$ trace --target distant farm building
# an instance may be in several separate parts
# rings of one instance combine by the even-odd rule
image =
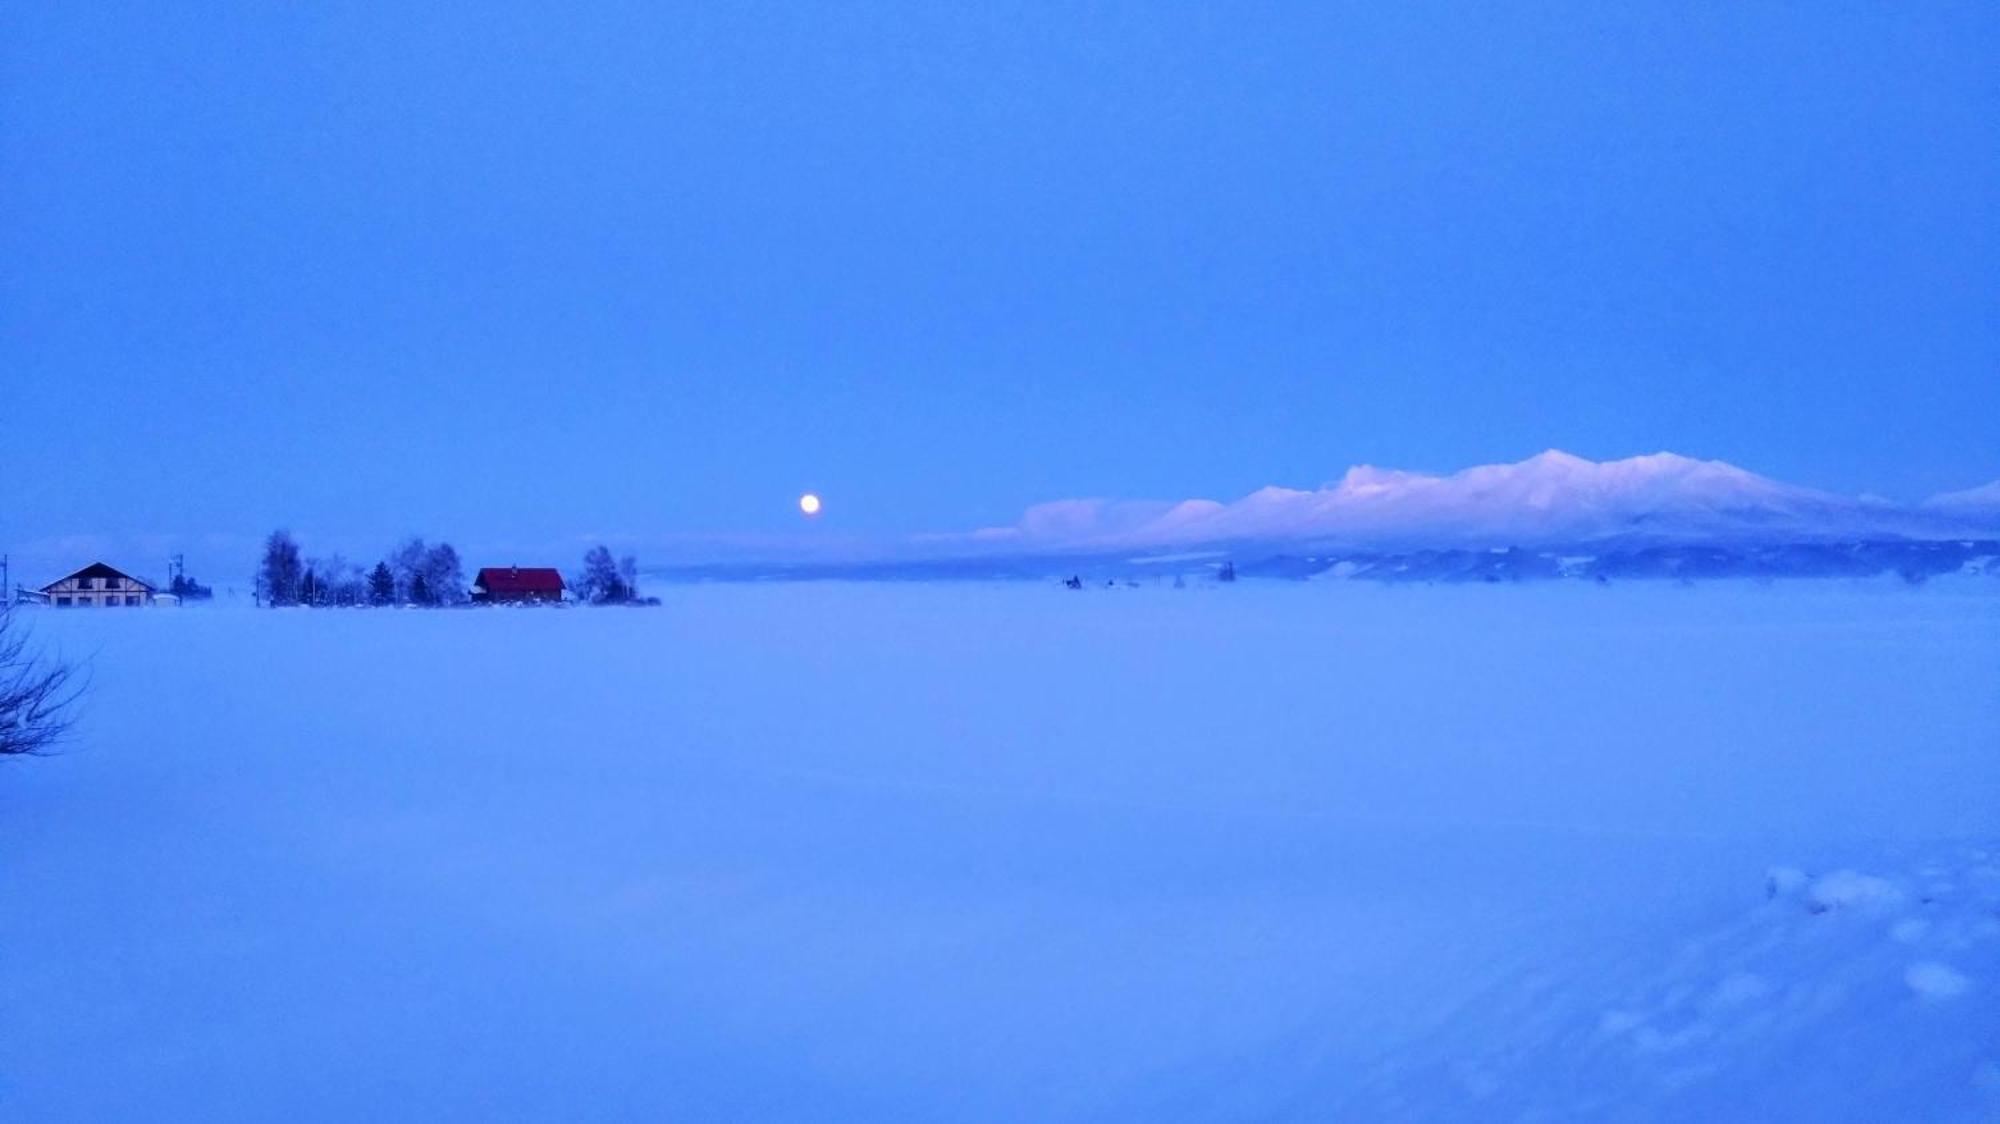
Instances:
[[[156,593],[151,585],[100,562],[87,567],[41,588],[40,592],[50,604],[58,608],[81,607],[134,607],[151,605]]]
[[[474,580],[472,598],[476,603],[560,602],[563,598],[565,583],[558,570],[551,568],[494,567],[481,569]]]

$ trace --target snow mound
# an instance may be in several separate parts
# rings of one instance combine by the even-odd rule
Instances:
[[[1970,985],[1970,981],[1964,975],[1944,964],[1934,961],[1923,961],[1910,966],[1904,976],[1906,984],[1921,998],[1936,1002],[1941,1002],[1956,998],[1964,993]]]
[[[1814,913],[1838,909],[1879,912],[1895,909],[1903,899],[1903,892],[1892,883],[1884,879],[1849,870],[1840,870],[1815,880],[1805,892],[1807,908]]]
[[[1902,1119],[1983,1121],[2000,1118],[2000,1058],[1993,1053],[2000,1017],[1979,1003],[1957,1002],[1979,986],[1958,964],[2000,959],[2000,886],[1982,848],[1959,846],[1892,876],[1842,868],[1816,878],[1787,866],[1766,873],[1766,902],[1703,929],[1664,935],[1650,957],[1617,948],[1582,955],[1562,967],[1558,983],[1527,977],[1492,989],[1477,1008],[1454,1011],[1420,1047],[1401,1044],[1379,1062],[1365,1088],[1327,1099],[1326,1118],[1485,1119]],[[1885,852],[1870,860],[1879,869],[1909,859]],[[1900,888],[1929,884],[1920,896]]]

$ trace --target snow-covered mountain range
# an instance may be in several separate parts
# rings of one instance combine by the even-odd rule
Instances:
[[[1100,583],[1228,573],[1296,578],[1329,575],[1387,581],[1510,581],[1536,579],[1863,577],[1893,573],[1912,583],[1951,573],[2000,575],[2000,483],[1912,504],[1841,495],[1775,481],[1732,465],[1663,453],[1598,463],[1553,449],[1516,463],[1480,466],[1444,475],[1359,466],[1317,490],[1265,487],[1230,503],[1203,499],[1163,502],[1074,499],[1036,505],[1011,525],[872,544],[848,544],[842,554],[775,554],[657,568],[659,577],[738,579],[829,578],[909,579],[1090,577]]]
[[[826,542],[818,551],[771,549],[656,567],[649,573],[667,579],[1038,579],[1087,575],[1101,584],[1228,573],[1296,578],[1329,575],[1388,581],[1507,581],[1537,579],[1856,577],[1893,574],[1913,583],[1956,572],[2000,577],[2000,482],[1907,505],[1875,497],[1851,497],[1777,481],[1729,464],[1663,452],[1600,463],[1553,449],[1519,461],[1439,474],[1358,466],[1316,490],[1268,486],[1229,503],[1199,498],[1174,502],[1073,499],[1035,505],[1011,525],[887,541]]]
[[[1363,466],[1350,469],[1339,481],[1311,491],[1269,486],[1230,503],[1199,499],[1168,503],[1074,500],[1036,506],[1015,525],[976,532],[971,540],[995,550],[1118,551],[1248,545],[1334,549],[1466,549],[1587,544],[1750,544],[1962,539],[2000,532],[2000,484],[1908,507],[1877,499],[1852,498],[1771,480],[1732,465],[1663,453],[1598,463],[1553,449],[1517,463],[1481,466],[1444,476]]]

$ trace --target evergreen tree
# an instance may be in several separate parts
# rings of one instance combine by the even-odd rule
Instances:
[[[396,584],[395,577],[386,562],[379,562],[368,578],[368,597],[371,604],[378,606],[385,606],[394,603],[396,592]]]
[[[413,604],[423,606],[429,606],[435,603],[423,572],[419,570],[411,578],[408,589],[408,601]]]
[[[212,598],[212,589],[184,575],[177,574],[170,583],[169,592],[186,601],[207,600]]]

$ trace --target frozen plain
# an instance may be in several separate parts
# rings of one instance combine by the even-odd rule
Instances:
[[[1393,587],[1280,583],[1073,592],[1032,585],[664,586],[659,609],[426,612],[207,609],[31,615],[40,642],[89,664],[84,722],[64,755],[0,767],[0,1118],[23,1121],[648,1120],[2000,1119],[2000,587],[1970,578],[1913,589],[1887,584]]]

